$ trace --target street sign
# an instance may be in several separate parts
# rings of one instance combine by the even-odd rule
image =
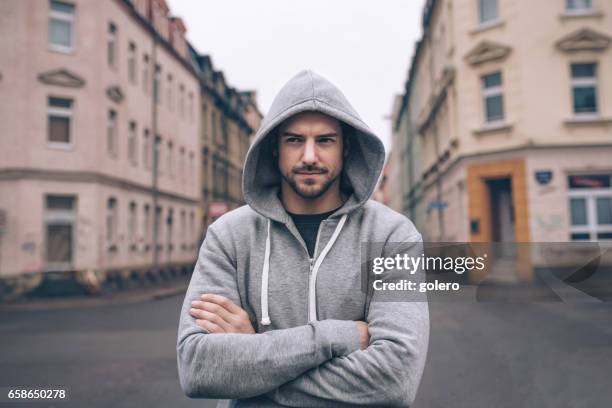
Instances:
[[[535,172],[535,178],[537,182],[541,185],[545,185],[549,183],[552,179],[553,175],[553,172],[549,170],[541,170]]]

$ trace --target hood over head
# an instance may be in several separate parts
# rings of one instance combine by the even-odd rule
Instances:
[[[351,128],[352,137],[348,156],[344,158],[343,168],[341,176],[341,188],[350,194],[347,201],[333,216],[349,213],[364,204],[373,193],[382,170],[385,157],[384,147],[381,141],[362,120],[339,89],[328,80],[308,69],[300,72],[285,84],[274,100],[268,113],[264,118],[246,157],[242,182],[242,188],[246,203],[257,212],[270,219],[286,223],[289,218],[278,197],[281,180],[281,174],[273,157],[270,137],[274,137],[276,127],[290,117],[305,111],[317,111],[337,119]]]

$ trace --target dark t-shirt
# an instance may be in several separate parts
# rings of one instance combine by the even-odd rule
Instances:
[[[325,219],[332,214],[337,211],[338,208],[325,213],[315,214],[295,214],[288,212],[300,234],[305,241],[308,251],[310,257],[313,257],[316,241],[318,231],[321,221]]]

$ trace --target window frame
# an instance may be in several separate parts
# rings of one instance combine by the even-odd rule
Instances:
[[[151,137],[150,132],[148,128],[144,128],[143,131],[143,152],[142,150],[143,167],[147,170],[151,170]]]
[[[133,120],[129,122],[128,137],[128,161],[134,166],[138,165],[138,127],[137,122]]]
[[[44,246],[43,250],[44,270],[71,270],[76,260],[76,239],[75,235],[77,228],[78,200],[78,196],[74,194],[63,194],[47,193],[43,195],[43,206],[44,210],[43,221]],[[48,248],[47,235],[49,226],[69,226],[72,228],[71,235],[71,260],[64,262],[54,262],[48,261],[48,257],[47,248]],[[48,202],[50,197],[57,197],[70,198],[72,201],[72,208],[68,209],[49,208]]]
[[[183,83],[180,83],[179,86],[179,102],[178,100],[180,117],[183,119],[185,118],[185,87]]]
[[[74,108],[74,98],[49,95],[47,98],[47,130],[46,135],[47,147],[55,149],[66,150],[70,150],[74,148],[73,126]],[[68,118],[68,137],[69,141],[67,142],[50,141],[50,131],[49,124],[51,115],[58,117]],[[71,108],[55,107],[50,106],[51,98],[70,100]]]
[[[47,33],[47,45],[50,50],[65,53],[72,53],[76,50],[75,43],[75,37],[76,6],[74,3],[67,1],[49,0],[48,5],[49,9],[47,21],[48,26]],[[51,22],[53,19],[70,23],[70,47],[62,44],[52,43],[50,34],[51,26]],[[58,3],[62,3],[73,7],[73,11],[71,14],[64,12],[53,10],[51,6],[53,2]]]
[[[108,109],[107,112],[107,153],[110,157],[114,158],[118,158],[118,112],[114,109]],[[112,133],[110,132],[112,127]],[[113,119],[113,121],[110,120]]]
[[[106,203],[106,220],[105,224],[106,234],[106,242],[109,246],[109,251],[111,248],[111,246],[116,245],[119,236],[118,231],[119,222],[118,221],[119,215],[118,213],[119,203],[116,197],[112,196],[107,198]]]
[[[166,153],[167,157],[167,165],[168,175],[171,179],[175,177],[174,164],[174,144],[172,141],[168,141],[167,144],[167,149]]]
[[[113,21],[109,21],[107,25],[107,34],[106,51],[107,55],[106,57],[107,61],[107,65],[111,68],[116,70],[118,67],[118,61],[119,57],[118,48],[118,30],[117,26]],[[111,51],[111,44],[112,46],[112,54]],[[110,60],[112,55],[112,61]]]
[[[166,85],[166,96],[167,104],[169,111],[174,111],[174,99],[173,84],[174,82],[173,77],[171,73],[167,73],[166,80],[167,84]]]
[[[142,235],[142,240],[144,243],[144,251],[148,251],[150,247],[151,237],[152,222],[151,217],[151,208],[148,203],[143,205]]]
[[[499,5],[499,0],[478,0],[478,27],[484,27],[496,24],[500,20]],[[483,20],[483,1],[495,1],[495,17],[490,18],[486,20]]]
[[[187,106],[188,111],[189,123],[193,123],[195,115],[194,116],[195,97],[193,92],[189,90],[188,95],[188,102],[187,100],[188,108]]]
[[[130,41],[128,45],[128,80],[131,84],[136,85],[138,84],[138,61],[137,63],[138,55],[136,42]]]
[[[590,14],[594,12],[593,4],[593,0],[565,0],[565,14],[575,15]],[[573,7],[569,7],[572,2],[576,5]],[[583,3],[589,2],[588,6]]]
[[[138,206],[136,201],[131,200],[128,205],[128,241],[130,245],[130,250],[134,250],[136,249],[135,245],[138,239],[137,235],[138,231]]]
[[[506,116],[504,100],[503,83],[503,75],[501,70],[497,70],[480,76],[481,87],[483,107],[483,118],[485,127],[497,126],[506,123]],[[487,104],[488,98],[498,97],[497,96],[501,97],[501,118],[490,120],[488,115]],[[486,87],[484,78],[499,74],[500,78],[500,84],[492,87]]]
[[[571,108],[573,117],[581,119],[586,118],[598,118],[601,112],[599,100],[598,77],[598,62],[570,62],[570,79],[571,101]],[[576,112],[575,107],[575,101],[574,90],[577,88],[586,88],[591,87],[594,89],[595,111],[591,112]],[[594,65],[594,77],[574,77],[572,71],[573,66],[578,65]]]
[[[142,67],[142,84],[143,92],[145,95],[149,95],[150,89],[150,77],[151,73],[150,60],[148,53],[144,53],[142,57],[143,58]]]
[[[582,241],[587,242],[587,240],[582,240],[572,239],[572,234],[577,233],[589,233],[589,242],[609,241],[612,239],[599,239],[596,234],[603,233],[612,233],[612,223],[600,225],[597,221],[597,211],[596,202],[597,198],[610,198],[612,201],[612,187],[594,188],[587,188],[581,189],[569,187],[569,177],[576,174],[571,174],[567,176],[568,184],[568,217],[569,232],[568,237],[571,242],[578,242]],[[572,225],[571,203],[571,199],[581,198],[585,200],[586,218],[586,225]],[[598,175],[605,175],[612,178],[612,174],[596,174]]]
[[[185,158],[186,154],[185,147],[181,146],[179,152],[179,175],[181,183],[182,185],[185,181],[186,177],[185,171],[186,167]]]

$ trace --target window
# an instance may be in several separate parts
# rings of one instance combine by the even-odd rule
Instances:
[[[151,148],[150,141],[150,133],[148,129],[144,129],[143,138],[143,149],[142,147],[143,164],[147,170],[151,168],[150,155]]]
[[[180,147],[179,162],[179,176],[182,184],[183,183],[184,183],[186,177],[185,172],[185,151],[184,147]]]
[[[229,134],[228,129],[228,123],[227,118],[225,115],[221,115],[220,120],[220,125],[222,136],[221,144],[227,146],[229,138],[228,139]],[[229,151],[229,147],[227,147],[228,152]]]
[[[155,102],[161,104],[161,68],[158,64],[157,66],[156,64],[155,69],[153,87],[153,95]]]
[[[191,247],[194,247],[196,238],[195,233],[195,215],[193,211],[191,211],[189,215],[189,240],[191,240]]]
[[[188,105],[189,121],[192,122],[193,122],[194,116],[194,96],[193,92],[190,92],[188,98]]]
[[[117,113],[113,110],[109,110],[108,114],[107,125],[107,150],[110,156],[116,157],[118,153],[117,144]]]
[[[181,247],[183,250],[186,249],[187,234],[186,217],[186,213],[184,209],[180,211],[180,227]]]
[[[161,223],[163,210],[161,206],[157,206],[155,210],[155,214],[154,223],[157,229],[158,235],[161,239],[162,235],[163,237],[162,232],[163,225],[162,221]],[[162,245],[158,242],[156,245],[155,251],[157,251]]]
[[[172,142],[168,142],[167,149],[167,169],[170,177],[174,177],[173,153],[173,146]]]
[[[596,241],[603,240],[612,240],[612,175],[608,174],[592,174],[590,175],[572,175],[568,177],[570,203],[569,201],[570,219],[570,240],[576,240]]]
[[[173,217],[174,211],[171,207],[169,210],[168,208],[168,215],[166,221],[167,226],[166,231],[166,240],[168,253],[172,252],[174,239],[173,234]]]
[[[150,80],[149,75],[149,58],[147,54],[144,54],[143,57],[142,79],[142,85],[144,93],[147,94],[149,93],[149,84]]]
[[[135,121],[131,121],[129,126],[128,147],[128,157],[130,161],[133,165],[136,165],[138,161],[137,146],[137,126]]]
[[[169,110],[173,110],[174,108],[173,95],[173,78],[171,74],[167,74],[167,94],[166,98]]]
[[[157,135],[155,139],[154,145],[153,158],[153,166],[157,168],[158,175],[162,176],[163,172],[163,160],[159,160],[164,156],[162,156],[163,144],[162,139],[160,135]]]
[[[135,43],[130,42],[129,46],[128,65],[128,78],[131,84],[137,84],[137,78],[136,74],[137,70],[136,63],[136,59],[137,51]]]
[[[117,200],[112,197],[108,199],[107,204],[106,230],[106,237],[108,243],[115,243],[117,236]]]
[[[71,133],[71,124],[73,100],[65,98],[49,97],[47,110],[48,116],[48,143],[52,146],[69,146],[72,144]]]
[[[479,23],[481,24],[493,22],[498,19],[498,0],[479,0]]]
[[[114,23],[109,23],[108,27],[107,50],[107,62],[110,67],[116,67],[117,55],[117,29]]]
[[[502,77],[500,72],[482,76],[483,96],[484,100],[485,122],[488,124],[504,121],[503,97],[502,92]]]
[[[152,223],[150,217],[150,208],[149,204],[145,204],[143,210],[143,218],[142,220],[143,224],[142,228],[143,234],[143,240],[145,243],[145,250],[148,250],[151,237],[151,231]]]
[[[185,110],[185,99],[184,101],[185,95],[185,89],[183,84],[180,84],[179,89],[179,110],[181,118],[185,117],[184,116]]]
[[[75,203],[76,199],[74,196],[54,195],[47,195],[45,198],[45,254],[46,268],[50,269],[59,270],[69,269],[73,260],[74,252],[73,226],[76,219]]]
[[[129,205],[128,228],[128,238],[130,245],[131,251],[136,249],[135,245],[137,237],[137,207],[136,203],[132,201]]]
[[[189,174],[187,178],[188,179],[190,184],[193,183],[194,179],[195,179],[194,166],[194,156],[193,152],[190,152],[189,155],[189,166],[188,168]]]
[[[206,140],[208,139],[209,130],[208,127],[208,107],[205,103],[202,107],[202,121],[203,139]]]
[[[570,13],[583,13],[592,11],[592,0],[566,0],[566,11]]]
[[[573,103],[573,111],[575,115],[580,116],[597,114],[598,110],[597,101],[597,84],[596,71],[597,65],[594,63],[577,63],[571,65],[571,76]]]
[[[49,10],[48,35],[48,42],[51,49],[66,52],[72,51],[74,46],[74,15],[75,6],[69,3],[53,0],[51,0]]]
[[[214,110],[211,115],[212,136],[213,142],[216,144],[220,144],[220,143],[217,136],[217,118],[216,113]]]

